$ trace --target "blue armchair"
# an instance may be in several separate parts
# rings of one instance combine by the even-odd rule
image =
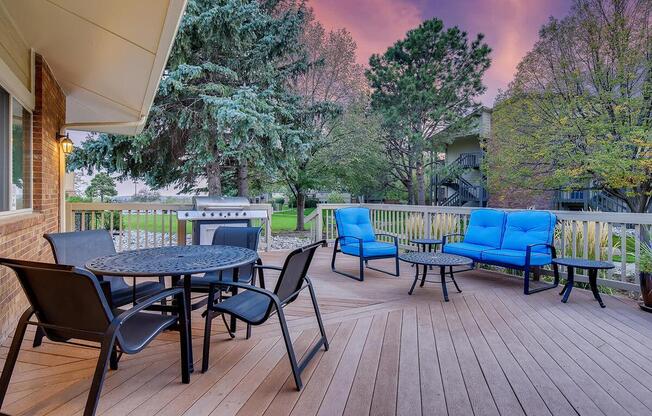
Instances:
[[[339,209],[335,211],[335,218],[338,232],[338,236],[335,241],[331,265],[331,271],[359,281],[364,281],[364,268],[367,267],[371,269],[395,276],[399,276],[398,241],[397,237],[387,234],[376,234],[371,223],[369,209],[356,207]],[[340,271],[335,268],[336,254],[341,253],[359,258],[359,276]],[[368,266],[369,260],[384,259],[387,258],[395,258],[395,273],[390,272]],[[378,241],[378,236],[384,236],[393,239],[393,243]]]
[[[544,211],[516,211],[507,213],[499,210],[481,209],[472,212],[469,225],[462,241],[449,243],[450,238],[461,234],[452,234],[444,237],[442,251],[446,253],[456,254],[471,258],[477,263],[493,265],[524,271],[524,291],[526,295],[557,287],[558,283],[557,279],[551,284],[541,286],[531,290],[529,286],[530,269],[551,264],[552,259],[556,257],[556,253],[553,243],[556,216],[550,212]]]

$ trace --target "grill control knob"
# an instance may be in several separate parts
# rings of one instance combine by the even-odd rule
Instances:
[[[212,211],[210,214],[211,217],[214,217],[214,213]]]
[[[247,215],[246,212],[242,212],[242,216],[246,216]]]
[[[187,211],[184,215],[186,216],[184,217],[188,217],[189,215],[189,214]]]
[[[206,217],[206,213],[204,211],[202,214],[202,217]]]
[[[221,212],[218,214],[221,218],[223,215],[223,213]]]
[[[228,211],[227,216],[231,216],[231,213],[229,212]]]
[[[240,214],[237,212],[233,215],[237,216]]]

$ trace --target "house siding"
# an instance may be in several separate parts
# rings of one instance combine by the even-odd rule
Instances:
[[[66,98],[43,58],[37,54],[35,61],[35,108],[33,115],[33,213],[0,218],[0,257],[5,257],[39,261],[53,261],[50,249],[42,234],[58,231],[60,220],[60,173],[61,154],[56,134],[65,123]],[[17,280],[10,270],[3,267],[0,270],[0,342],[13,332],[16,320],[26,307],[27,303]]]

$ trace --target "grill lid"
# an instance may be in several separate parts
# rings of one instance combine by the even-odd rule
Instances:
[[[208,210],[228,208],[239,208],[246,207],[250,205],[248,198],[242,197],[227,197],[195,196],[193,199],[194,210]]]

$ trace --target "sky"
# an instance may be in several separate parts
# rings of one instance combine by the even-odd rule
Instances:
[[[403,38],[408,30],[416,27],[424,20],[436,17],[441,19],[446,27],[457,26],[474,38],[479,33],[484,33],[486,42],[492,49],[492,63],[484,78],[487,91],[481,98],[481,102],[490,108],[499,89],[504,89],[512,79],[517,65],[521,59],[532,47],[537,39],[540,27],[547,22],[550,16],[561,18],[569,11],[572,0],[308,0],[314,11],[317,19],[329,30],[344,28],[351,33],[358,46],[358,62],[366,66],[369,58],[373,53],[382,53],[397,40]]]
[[[539,28],[552,16],[560,18],[567,14],[573,0],[308,0],[318,20],[329,30],[347,29],[352,35],[358,46],[357,62],[366,66],[372,53],[382,53],[396,41],[404,37],[408,30],[416,27],[424,20],[435,17],[442,19],[446,27],[457,26],[474,38],[479,33],[485,34],[485,40],[492,49],[492,63],[484,78],[487,90],[480,100],[485,106],[491,107],[498,91],[505,88],[512,79],[517,65],[525,54],[531,49],[538,37]],[[118,195],[129,195],[146,186],[140,182],[127,181],[118,184]],[[71,132],[71,137],[77,146],[86,137],[87,133]],[[164,189],[159,192],[163,195],[176,195],[175,189]],[[83,177],[87,182],[91,178]]]

